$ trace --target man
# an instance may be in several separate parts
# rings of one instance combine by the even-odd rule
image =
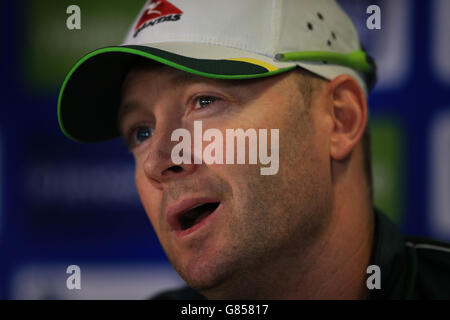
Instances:
[[[249,0],[243,1],[174,0],[148,2],[130,31],[123,46],[100,49],[86,56],[71,70],[62,87],[58,103],[58,115],[61,128],[67,136],[76,141],[93,142],[122,136],[135,158],[135,180],[142,203],[170,262],[190,287],[160,294],[157,299],[378,299],[450,298],[450,247],[446,244],[413,238],[405,238],[382,214],[373,208],[369,146],[366,127],[368,118],[367,95],[375,81],[375,64],[361,48],[357,34],[350,20],[333,0],[311,1],[287,0]],[[240,133],[248,143],[238,145]]]

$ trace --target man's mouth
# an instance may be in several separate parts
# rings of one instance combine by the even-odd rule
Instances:
[[[170,228],[179,236],[183,236],[193,232],[203,226],[210,216],[217,211],[222,201],[207,199],[186,199],[175,204],[169,207],[167,211],[167,218]]]
[[[199,223],[207,217],[213,212],[215,211],[220,204],[220,202],[213,202],[211,203],[206,203],[198,205],[180,214],[178,218],[179,224],[182,230],[186,230],[194,226]]]

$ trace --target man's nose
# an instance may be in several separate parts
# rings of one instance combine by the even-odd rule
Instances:
[[[171,131],[168,130],[163,133],[156,130],[149,147],[150,149],[143,165],[146,176],[155,187],[162,189],[165,183],[177,179],[182,178],[193,173],[196,169],[197,165],[193,163],[193,159],[191,159],[191,163],[174,164],[171,157],[173,147],[180,142],[176,141],[171,141]]]

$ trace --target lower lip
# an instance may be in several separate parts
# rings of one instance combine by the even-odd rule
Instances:
[[[177,238],[182,238],[187,236],[197,231],[205,226],[210,223],[215,216],[221,211],[223,206],[223,202],[221,202],[217,208],[210,214],[200,222],[188,229],[184,230],[174,230],[173,232]]]

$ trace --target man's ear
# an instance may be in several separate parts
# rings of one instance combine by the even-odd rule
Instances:
[[[342,160],[348,157],[360,140],[367,124],[368,118],[367,100],[363,91],[355,79],[347,75],[341,75],[329,82],[332,99],[332,117],[334,124],[330,138],[330,155],[335,160]]]

